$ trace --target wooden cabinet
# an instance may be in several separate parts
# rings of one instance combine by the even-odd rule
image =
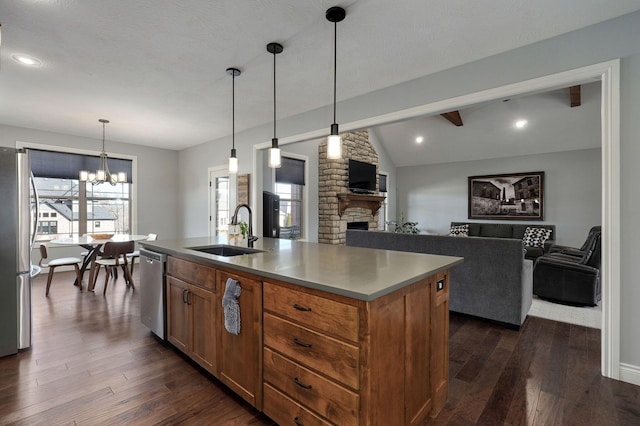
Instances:
[[[304,425],[421,425],[428,415],[436,416],[446,402],[448,390],[448,315],[449,285],[447,272],[441,272],[371,301],[364,301],[249,274],[169,256],[167,268],[167,320],[169,341],[205,368],[237,394],[280,424]],[[241,321],[240,332],[237,336],[225,330],[222,302],[228,278],[238,280],[241,290],[238,300]]]
[[[422,424],[429,414],[436,415],[444,405],[447,395],[448,277],[445,272],[423,280],[370,302],[366,302],[319,291],[303,288],[282,282],[263,282],[264,335],[263,364],[264,413],[280,424],[402,424],[413,425]]]
[[[216,269],[206,265],[169,255],[167,266],[167,316],[168,340],[234,391],[258,409],[262,408],[262,282],[258,278]],[[237,336],[226,331],[224,325],[224,311],[222,304],[226,282],[230,278],[240,282],[241,292],[238,300],[241,322],[240,332]]]
[[[215,269],[202,265],[173,257],[169,257],[167,267],[167,339],[173,344],[212,374],[217,375],[217,316],[219,299],[214,285],[215,281]]]
[[[219,316],[220,358],[220,372],[219,379],[235,392],[258,409],[262,408],[262,282],[247,276],[219,270],[217,274],[218,291],[222,300],[228,278],[239,281],[241,291],[238,301],[240,312],[241,324],[240,333],[236,335],[229,333],[224,326],[224,313],[221,307]]]

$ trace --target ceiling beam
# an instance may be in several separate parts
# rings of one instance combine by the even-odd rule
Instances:
[[[570,106],[573,108],[581,105],[581,88],[580,84],[575,86],[571,86],[569,89],[570,99]]]
[[[463,122],[459,112],[459,110],[443,113],[440,115],[445,118],[449,121],[456,126],[463,126]]]

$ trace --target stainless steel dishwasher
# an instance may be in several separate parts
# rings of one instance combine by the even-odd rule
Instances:
[[[164,340],[166,339],[166,321],[165,317],[166,303],[165,289],[166,285],[165,275],[166,255],[142,249],[140,251],[140,281],[139,285],[140,297],[140,310],[142,323],[148,327],[155,335]]]

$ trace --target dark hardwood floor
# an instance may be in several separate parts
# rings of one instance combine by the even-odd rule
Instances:
[[[56,273],[49,298],[44,297],[46,277],[39,277],[33,285],[33,347],[14,356],[0,358],[0,424],[33,425],[125,425],[180,424],[209,425],[273,425],[270,420],[255,410],[172,348],[154,338],[139,320],[138,292],[127,289],[122,278],[102,296],[102,283],[97,284],[96,293],[79,292],[72,284],[73,273]],[[438,417],[427,421],[426,425],[503,425],[547,424],[640,425],[640,387],[603,378],[599,373],[600,353],[600,334],[597,330],[530,317],[520,333],[481,321],[452,314],[450,332],[450,384],[449,401]]]

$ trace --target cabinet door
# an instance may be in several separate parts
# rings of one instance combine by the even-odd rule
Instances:
[[[262,339],[261,329],[262,325],[262,299],[261,282],[244,277],[218,270],[217,275],[218,290],[221,302],[223,296],[227,279],[231,278],[240,282],[241,293],[238,299],[241,321],[241,329],[238,335],[229,334],[224,326],[224,309],[220,306],[220,324],[219,331],[221,339],[220,370],[220,380],[257,408],[261,410],[262,400],[262,380],[261,361]]]
[[[193,286],[189,286],[189,292],[187,295],[187,303],[191,311],[192,321],[192,334],[191,357],[203,367],[214,375],[217,375],[216,351],[217,347],[216,341],[217,299],[216,294],[210,291]]]
[[[191,325],[190,310],[186,300],[189,285],[168,275],[167,280],[167,336],[168,340],[182,351],[188,354],[191,344]]]

